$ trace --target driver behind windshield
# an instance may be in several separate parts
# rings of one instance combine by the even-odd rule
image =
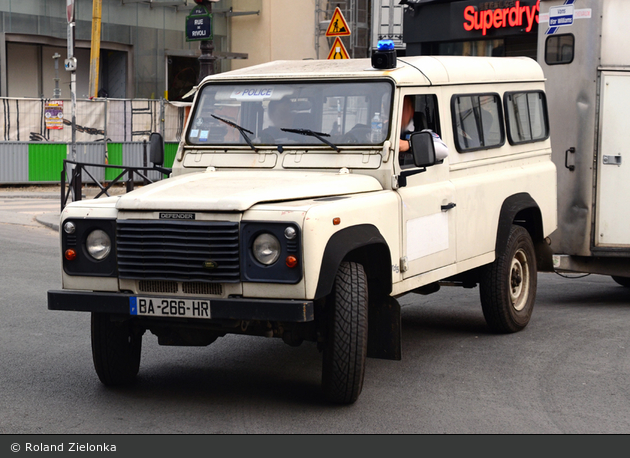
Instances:
[[[296,142],[305,138],[292,133],[282,131],[281,128],[294,128],[293,123],[295,115],[292,109],[292,103],[289,96],[284,96],[281,100],[270,100],[267,110],[271,125],[262,131],[260,137],[261,143],[269,143],[273,144],[282,139],[290,139]]]

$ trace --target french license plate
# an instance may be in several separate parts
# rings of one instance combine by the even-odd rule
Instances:
[[[130,297],[130,315],[166,317],[203,318],[207,319],[211,318],[210,309],[210,301],[206,300],[171,298],[141,297]]]

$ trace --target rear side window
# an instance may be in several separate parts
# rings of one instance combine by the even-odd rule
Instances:
[[[547,138],[549,134],[549,129],[546,100],[545,95],[542,91],[533,91],[529,92],[511,92],[505,93],[504,98],[507,126],[509,144],[519,144],[543,140]]]
[[[503,127],[503,116],[499,94],[476,94],[454,95],[452,99],[452,112],[456,143],[456,148],[460,153],[503,146],[505,139],[505,135]]]
[[[572,62],[574,58],[574,36],[571,34],[563,34],[561,35],[555,35],[547,37],[545,44],[545,61],[547,65],[568,64]]]

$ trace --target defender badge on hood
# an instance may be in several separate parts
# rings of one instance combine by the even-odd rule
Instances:
[[[162,213],[162,211],[159,215],[159,219],[183,220],[194,220],[195,218],[195,213]]]

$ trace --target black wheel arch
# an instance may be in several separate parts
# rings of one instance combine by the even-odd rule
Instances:
[[[370,290],[378,286],[380,293],[387,294],[391,292],[392,284],[391,257],[389,248],[384,238],[376,226],[369,224],[361,224],[342,229],[334,234],[327,243],[322,260],[315,299],[323,298],[331,292],[337,271],[342,261],[352,261],[362,264],[368,278],[368,283]]]
[[[552,256],[552,252],[549,246],[544,239],[542,215],[539,206],[529,193],[523,192],[510,196],[503,202],[500,213],[498,224],[495,250],[498,254],[505,247],[510,233],[510,228],[512,224],[520,225],[528,231],[534,244],[536,255],[537,266],[539,271],[553,271]]]

